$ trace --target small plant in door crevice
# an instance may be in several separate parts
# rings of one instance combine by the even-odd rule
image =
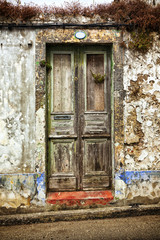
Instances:
[[[96,74],[91,71],[92,76],[94,79],[95,83],[98,83],[96,84],[100,83],[99,84],[102,83],[103,83],[105,79],[105,75],[101,75],[100,73]]]

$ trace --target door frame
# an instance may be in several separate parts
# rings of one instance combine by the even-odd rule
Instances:
[[[112,88],[113,87],[112,80],[112,76],[109,77],[111,78],[110,97],[110,107],[111,111],[110,122],[111,139],[110,148],[111,149],[110,154],[110,163],[112,167],[112,152],[113,148],[112,145],[113,139],[112,122],[113,124],[112,108],[111,104],[113,104]],[[49,50],[49,55],[52,53],[62,53],[60,54],[66,53],[70,53],[72,57],[72,71],[74,68],[74,63],[73,65],[74,59],[74,50],[72,51],[68,50],[64,51],[55,51]],[[75,48],[75,46],[80,46],[81,48],[81,45],[71,44],[59,44],[58,43],[59,47],[65,47],[67,48],[69,46]],[[87,53],[94,54],[104,53],[104,51],[86,51],[84,55],[84,60],[86,57]],[[105,45],[107,51],[107,47],[109,49],[111,61],[112,61],[112,49],[111,45]],[[49,164],[48,143],[48,128],[47,131],[47,165]],[[86,95],[86,77],[84,77],[85,82],[78,87],[80,88],[84,83],[85,89],[85,90],[84,94]],[[75,92],[77,91],[72,91],[74,92],[72,96],[75,100],[77,94],[80,94]],[[104,46],[104,44],[92,44],[93,47],[100,46]],[[72,112],[74,115],[74,108],[78,107],[77,106],[74,106],[75,102],[72,106]],[[51,81],[53,87],[53,74],[51,74]],[[47,108],[45,109],[48,109],[48,91],[47,92]],[[114,170],[111,166],[111,170],[110,170],[112,173],[111,175],[113,176],[113,172]],[[111,178],[110,185],[110,190],[112,187],[112,180]],[[58,44],[52,44],[51,47],[52,48],[53,48]],[[52,89],[50,98],[51,97],[53,97],[53,89]],[[47,111],[47,127],[48,125],[48,110]],[[110,70],[110,75],[112,70],[111,65],[109,66]],[[74,78],[76,78],[76,71],[74,77],[73,76],[72,81],[74,81],[73,77]],[[85,98],[85,112],[86,110],[86,97]],[[79,165],[79,164],[76,159],[76,166]],[[53,109],[53,102],[52,104],[51,109],[52,111]],[[47,177],[49,172],[48,171],[48,166],[47,169]],[[107,64],[105,60],[104,62],[106,67]],[[46,82],[49,82],[48,75],[47,77],[48,81]],[[107,58],[106,54],[104,54],[105,56],[105,58]],[[75,89],[76,87],[76,83],[74,87]],[[47,90],[48,88],[48,83],[47,84]],[[84,71],[86,74],[86,69]],[[88,46],[87,44],[84,46]],[[52,61],[52,65],[53,67],[53,63]],[[106,89],[107,91],[107,87],[106,85]],[[84,65],[85,67],[87,66],[85,65]],[[80,146],[79,146],[77,147],[82,147]],[[75,97],[74,95],[75,93]],[[79,166],[78,167],[79,169]],[[47,179],[48,181],[48,178]],[[80,186],[80,183],[79,184]]]

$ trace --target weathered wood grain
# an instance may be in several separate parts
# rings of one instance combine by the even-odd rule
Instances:
[[[69,140],[63,139],[65,140],[60,139],[62,140],[53,140],[51,143],[51,175],[59,173],[65,173],[65,174],[69,173],[73,173],[74,175],[75,167],[75,161],[74,144],[75,144],[73,140]]]
[[[74,177],[52,177],[49,182],[49,189],[53,191],[71,191],[76,190],[76,178]]]
[[[68,114],[66,115],[69,116],[70,116],[70,120],[55,120],[54,117],[56,115],[51,115],[50,120],[51,118],[51,123],[49,135],[52,135],[56,137],[56,136],[61,135],[73,135],[74,133],[74,115]]]
[[[53,57],[53,106],[54,112],[61,112],[72,111],[72,84],[71,65],[71,54],[54,54]]]
[[[110,142],[106,139],[88,139],[84,141],[84,175],[87,174],[91,174],[93,175],[97,173],[95,172],[102,172],[107,174],[107,167],[109,156],[108,146],[108,142]]]
[[[96,190],[107,189],[105,188],[109,187],[109,177],[107,176],[85,176],[83,179],[83,189],[86,190]]]
[[[50,191],[92,190],[105,189],[110,186],[111,162],[111,143],[110,112],[111,70],[111,60],[110,55],[107,55],[107,48],[104,46],[62,46],[58,54],[56,47],[53,47],[52,55],[53,63],[53,82],[51,98],[49,104],[50,108],[49,115],[49,123],[48,132],[50,165],[49,170],[49,186]],[[105,75],[105,79],[103,83],[95,83],[92,73],[97,74]]]
[[[98,113],[100,114],[89,114],[85,113],[84,116],[84,125],[83,134],[87,134],[89,133],[91,134],[99,132],[104,133],[102,134],[106,133],[110,134],[110,129],[108,125],[108,113],[102,114]]]
[[[104,103],[104,83],[95,83],[92,73],[104,75],[104,54],[87,54],[87,72],[86,76],[87,84],[87,110],[90,111],[104,111],[105,106]]]

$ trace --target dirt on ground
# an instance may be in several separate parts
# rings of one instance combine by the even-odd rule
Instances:
[[[160,215],[153,215],[149,216],[142,216],[136,217],[120,218],[97,220],[76,221],[62,222],[44,223],[24,225],[6,226],[0,226],[0,240],[37,240],[43,239],[52,240],[91,240],[89,239],[96,240],[108,239],[111,240],[131,240],[160,240]]]

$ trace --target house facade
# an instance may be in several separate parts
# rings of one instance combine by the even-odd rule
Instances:
[[[146,54],[127,48],[131,38],[131,34],[113,24],[99,24],[99,18],[92,19],[81,17],[68,17],[64,19],[51,19],[47,22],[40,20],[24,25],[20,23],[16,24],[1,21],[0,45],[0,77],[1,81],[0,92],[0,206],[7,209],[22,207],[40,206],[47,207],[51,205],[49,200],[53,193],[101,192],[108,191],[112,196],[111,203],[127,205],[132,204],[143,204],[158,203],[160,198],[160,49],[159,34],[153,33],[153,45]]]

